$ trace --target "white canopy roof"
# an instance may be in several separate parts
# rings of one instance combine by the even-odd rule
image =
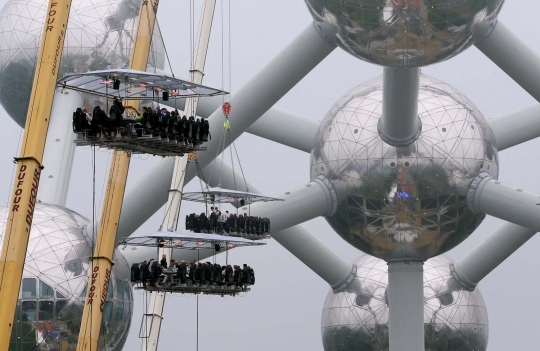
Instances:
[[[187,192],[182,195],[182,200],[187,201],[200,202],[204,203],[208,202],[215,203],[231,203],[235,204],[241,200],[244,200],[246,205],[247,204],[258,202],[283,201],[283,199],[275,198],[249,192],[244,192],[236,190],[225,189],[217,187],[199,192]]]
[[[105,97],[112,98],[116,96],[126,100],[148,100],[157,99],[162,92],[169,92],[169,99],[193,97],[204,97],[220,95],[225,95],[227,92],[165,75],[128,69],[110,69],[83,73],[71,74],[65,76],[58,81],[58,85],[65,88]],[[118,90],[113,90],[113,80],[119,80],[120,86]]]

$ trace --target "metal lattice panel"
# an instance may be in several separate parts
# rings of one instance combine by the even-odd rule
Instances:
[[[88,257],[92,256],[92,246],[86,231],[89,220],[63,207],[42,203],[36,203],[24,269],[22,285],[15,318],[10,347],[11,351],[56,350],[65,350],[76,348],[85,299],[89,265]],[[113,268],[106,302],[98,351],[113,351],[121,350],[127,338],[131,321],[133,306],[132,288],[129,282],[130,274],[128,264],[119,251],[115,251]],[[0,213],[0,248],[1,248],[8,215],[7,208],[1,208]]]
[[[321,324],[322,338],[325,351],[341,351],[388,350],[388,329],[389,307],[387,302],[388,266],[385,261],[365,255],[355,261],[357,268],[356,278],[343,293],[334,294],[332,290],[328,293],[323,310]],[[447,257],[439,256],[424,262],[424,322],[426,351],[452,350],[457,351],[486,351],[488,342],[489,326],[487,311],[482,295],[478,289],[472,292],[464,290],[452,276],[449,266],[451,262]]]
[[[481,172],[488,172],[495,180],[498,176],[498,159],[494,136],[481,112],[463,95],[448,85],[430,77],[421,76],[418,114],[422,123],[422,133],[414,143],[405,147],[393,147],[385,143],[379,136],[377,127],[382,111],[382,78],[377,78],[355,88],[338,101],[327,114],[317,132],[311,157],[311,179],[323,174],[331,181],[338,193],[347,194],[346,200],[339,205],[337,214],[326,218],[335,231],[350,244],[367,253],[385,259],[426,259],[448,251],[466,239],[486,216],[474,213],[467,207],[466,197],[471,182]]]

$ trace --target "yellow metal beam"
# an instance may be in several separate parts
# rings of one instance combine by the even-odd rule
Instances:
[[[41,166],[57,79],[71,4],[72,0],[49,0],[45,18],[42,38],[36,68],[27,116],[23,140],[19,157],[15,159],[17,166],[9,214],[0,259],[0,350],[8,350],[23,270],[38,188],[42,165]]]
[[[97,349],[102,318],[112,267],[112,258],[115,246],[116,238],[131,156],[130,154],[120,151],[115,151],[111,163],[99,229],[92,261],[86,298],[78,342],[77,351],[93,351]],[[146,71],[149,54],[159,0],[142,0],[141,5],[137,31],[130,65],[131,69]],[[138,105],[133,107],[138,109]]]

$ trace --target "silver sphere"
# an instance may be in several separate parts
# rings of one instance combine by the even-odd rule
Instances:
[[[351,90],[335,104],[325,117],[316,135],[311,156],[311,179],[324,174],[340,194],[345,194],[346,198],[339,206],[336,214],[326,218],[330,225],[343,239],[364,252],[386,260],[424,260],[450,250],[469,236],[483,220],[485,215],[475,214],[467,207],[466,196],[472,180],[481,172],[488,172],[494,179],[498,178],[498,158],[494,136],[483,115],[465,96],[446,84],[422,74],[420,82],[419,113],[422,123],[422,133],[414,143],[405,147],[394,147],[385,143],[378,134],[377,125],[382,112],[382,78],[376,78]]]
[[[354,261],[358,269],[355,278],[346,291],[336,294],[330,289],[323,308],[321,327],[324,351],[348,351],[379,350],[388,351],[389,347],[388,329],[389,311],[386,295],[388,280],[388,266],[385,261],[366,255]],[[487,349],[489,332],[488,314],[482,295],[478,288],[472,292],[463,290],[451,275],[449,267],[451,261],[446,257],[440,256],[426,261],[424,265],[424,313],[425,349],[431,351],[483,351]]]
[[[32,226],[17,309],[11,339],[10,350],[24,351],[43,350],[76,350],[85,299],[88,279],[89,258],[93,253],[91,243],[85,230],[89,223],[87,219],[63,207],[37,202]],[[121,253],[116,249],[112,272],[101,330],[101,335],[97,351],[111,351],[121,350],[127,338],[131,322],[133,307],[133,297],[130,282],[130,268]],[[0,209],[0,247],[1,249],[8,213],[5,207]]]
[[[73,0],[59,73],[59,78],[68,73],[76,73],[102,69],[106,68],[109,62],[113,68],[121,68],[129,64],[141,0]],[[0,12],[0,102],[9,115],[20,125],[24,127],[41,38],[46,8],[49,0],[9,0]],[[165,62],[164,44],[156,27],[152,42],[152,51],[149,57],[149,65],[163,70]],[[93,106],[96,101],[87,101],[88,106]]]
[[[497,16],[505,0],[484,0],[472,1],[468,0],[446,1],[422,0],[394,0],[390,1],[356,0],[305,0],[315,21],[316,27],[321,35],[339,46],[353,56],[371,63],[392,67],[419,67],[443,61],[460,53],[476,42],[480,42],[490,34],[496,23]]]

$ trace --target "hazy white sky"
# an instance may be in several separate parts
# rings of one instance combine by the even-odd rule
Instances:
[[[322,350],[320,331],[321,310],[329,287],[324,282],[278,244],[272,241],[265,247],[234,250],[230,256],[230,262],[247,263],[256,269],[257,283],[252,292],[242,298],[202,298],[199,302],[199,350]],[[539,347],[535,331],[540,327],[535,306],[540,300],[538,295],[540,259],[536,249],[540,244],[540,238],[535,237],[480,284],[490,318],[490,334],[489,351],[532,350]],[[232,5],[232,92],[237,90],[310,23],[311,18],[302,0],[235,0]],[[423,69],[424,73],[445,81],[467,95],[489,119],[536,103],[531,97],[476,49],[472,48],[454,59]],[[332,105],[347,91],[356,85],[382,73],[382,68],[362,62],[337,49],[283,98],[276,106],[320,121]],[[236,142],[247,178],[264,193],[271,195],[309,182],[309,155],[250,135],[245,135]],[[175,74],[187,78],[189,66],[189,0],[161,2],[158,16]],[[159,350],[195,350],[196,302],[194,298],[170,296],[167,300]],[[540,140],[535,140],[500,153],[500,180],[540,194],[538,154]],[[538,15],[540,3],[533,0],[507,1],[502,11],[501,20],[536,51],[540,51]],[[89,150],[77,149],[67,206],[86,216],[91,216],[91,162]],[[8,201],[13,168],[12,157],[16,155],[21,129],[1,110],[4,121],[0,144],[3,150],[0,156],[0,200]],[[303,225],[348,261],[362,254],[340,239],[320,217]],[[218,9],[209,55],[204,84],[221,88],[221,36],[220,13]],[[502,224],[500,220],[488,218],[470,238],[448,254],[457,261]],[[131,330],[125,350],[140,349],[138,334],[143,311],[141,296],[135,293],[136,301]],[[161,159],[154,157],[132,161],[128,188]],[[109,154],[104,152],[98,156],[98,194],[102,194]],[[160,211],[138,230],[155,230],[161,222],[164,211]],[[185,203],[181,214],[203,210],[196,205]],[[186,189],[198,189],[198,183],[192,182]],[[66,119],[72,113],[66,110]],[[0,0],[2,6],[7,0]]]

